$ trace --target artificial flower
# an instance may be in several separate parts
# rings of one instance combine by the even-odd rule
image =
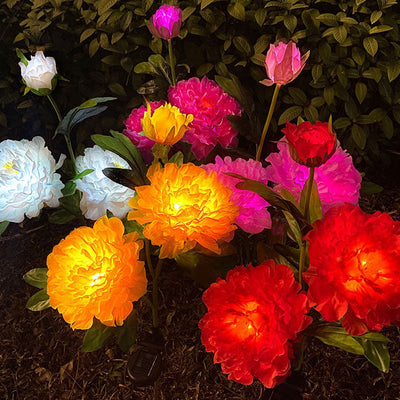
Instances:
[[[219,182],[216,173],[212,171],[208,173],[203,169],[192,164],[184,164],[180,167],[173,163],[167,163],[162,170],[159,164],[151,165],[147,175],[151,185],[136,187],[136,195],[128,204],[135,210],[128,213],[128,220],[135,220],[141,224],[146,224],[143,231],[144,236],[151,240],[152,244],[160,246],[160,258],[173,258],[182,252],[193,249],[197,244],[217,254],[221,252],[218,241],[231,241],[235,228],[234,221],[238,214],[238,209],[230,199],[232,191]]]
[[[54,57],[45,57],[43,51],[37,51],[35,56],[31,56],[31,60],[27,62],[27,66],[24,62],[18,62],[21,69],[21,75],[27,87],[38,91],[41,89],[54,89],[54,83],[52,83],[53,78],[57,75],[56,63]]]
[[[317,185],[322,207],[323,214],[333,206],[341,205],[345,203],[358,204],[358,200],[360,196],[360,192],[362,177],[353,164],[352,158],[346,151],[342,149],[339,143],[333,155],[326,163],[315,169],[314,179]],[[301,192],[308,177],[309,173],[309,168],[299,164],[293,160],[290,154],[288,145],[283,137],[278,143],[278,152],[271,153],[266,159],[271,165],[267,167],[267,172],[268,180],[277,184],[274,189],[276,192],[280,193],[282,189],[288,190],[298,202],[300,200]]]
[[[317,309],[326,321],[337,321],[342,318],[343,327],[352,335],[360,335],[369,330],[378,331],[392,322],[400,324],[400,222],[393,220],[387,213],[377,212],[372,215],[364,213],[359,207],[347,204],[329,210],[323,219],[315,222],[312,230],[304,237],[309,243],[310,268],[303,275],[309,286],[309,295],[311,300],[317,303]]]
[[[59,174],[55,172],[62,164],[66,156],[62,154],[57,164],[46,146],[43,137],[36,136],[31,140],[24,139],[20,141],[6,140],[0,143],[0,221],[6,221],[18,223],[22,222],[25,214],[29,219],[38,216],[40,211],[44,205],[51,207],[59,207],[59,198],[63,196],[61,191],[64,185],[61,181]]]
[[[141,121],[147,109],[144,105],[140,107],[132,110],[129,116],[125,121],[125,125],[126,129],[124,129],[123,134],[125,134],[140,151],[142,155],[144,160],[148,163],[152,161],[153,157],[151,150],[155,142],[145,136],[144,137]],[[151,111],[154,111],[166,103],[162,100],[157,102],[149,102]]]
[[[104,216],[95,222],[93,228],[84,226],[74,230],[54,248],[52,252],[47,258],[48,273],[47,290],[51,307],[58,310],[73,329],[89,329],[92,325],[94,317],[107,326],[122,325],[133,309],[132,302],[138,300],[146,293],[147,281],[144,264],[139,258],[139,251],[143,246],[143,242],[137,240],[139,236],[136,232],[124,235],[124,227],[120,219]]]
[[[275,265],[273,260],[267,260],[258,266],[236,267],[227,274],[226,280],[219,279],[204,292],[203,300],[209,310],[199,323],[202,342],[208,352],[214,352],[214,363],[221,363],[222,372],[229,374],[228,378],[246,385],[252,384],[254,378],[259,379],[266,387],[271,388],[280,383],[290,374],[291,367],[290,360],[294,358],[292,342],[297,338],[297,334],[308,326],[313,321],[307,314],[310,308],[307,297],[294,277],[290,268],[285,265]]]
[[[271,44],[265,59],[265,66],[268,78],[260,82],[264,84],[264,85],[269,86],[276,84],[280,86],[288,84],[296,78],[302,71],[309,56],[309,52],[302,56],[299,50],[294,42],[290,41],[288,43],[280,42],[277,44]]]
[[[208,171],[212,170],[217,172],[219,181],[232,190],[232,195],[231,199],[239,208],[239,215],[234,222],[246,232],[253,233],[258,233],[265,229],[271,227],[271,216],[266,208],[270,204],[256,193],[251,191],[237,189],[236,184],[242,180],[226,175],[226,173],[234,173],[239,174],[249,179],[255,180],[264,183],[268,181],[266,170],[261,163],[251,159],[245,160],[239,158],[233,161],[230,157],[221,158],[217,156],[214,163],[203,165],[203,168]]]
[[[287,122],[285,128],[282,129],[283,134],[284,133],[289,144],[290,153],[294,160],[299,163],[308,167],[318,167],[325,163],[333,154],[335,152],[336,144],[336,135],[330,131],[329,124],[316,121],[315,125],[307,121],[301,123],[298,125]]]
[[[125,217],[129,210],[128,201],[134,194],[134,190],[128,188],[113,181],[105,176],[102,171],[106,168],[115,168],[130,169],[129,165],[123,158],[112,152],[101,148],[96,145],[92,148],[86,148],[83,156],[76,157],[76,164],[77,172],[80,173],[88,169],[93,169],[94,171],[84,176],[80,179],[76,180],[76,188],[82,192],[80,206],[81,210],[85,217],[89,219],[95,220],[106,214],[108,210],[119,218]]]
[[[354,166],[352,158],[347,151],[342,149],[338,143],[334,154],[326,163],[315,169],[314,181],[317,185],[323,213],[329,210],[331,207],[341,205],[345,203],[357,204],[360,197],[361,181],[361,175]],[[290,154],[288,145],[283,137],[278,143],[278,152],[271,153],[265,160],[272,164],[267,167],[267,174],[268,180],[277,184],[273,189],[279,194],[283,188],[287,190],[294,196],[296,201],[300,201],[301,192],[307,180],[310,169],[294,161]]]
[[[147,110],[141,120],[143,131],[146,137],[155,142],[165,145],[171,146],[181,140],[185,133],[189,129],[188,125],[193,119],[193,115],[182,114],[177,107],[171,105],[168,103],[159,107],[152,112],[150,104],[147,105]]]
[[[181,27],[182,21],[182,11],[179,7],[167,4],[163,4],[155,13],[151,18],[147,25],[149,30],[155,37],[160,38],[165,40],[169,40],[178,36]]]
[[[203,77],[201,81],[197,78],[191,78],[187,81],[183,80],[179,81],[176,86],[169,87],[168,95],[170,103],[178,108],[184,113],[193,115],[194,119],[185,135],[183,139],[192,145],[192,152],[198,160],[205,158],[216,145],[218,142],[223,147],[235,147],[238,142],[236,137],[237,133],[231,125],[226,117],[230,115],[240,116],[242,110],[238,102],[232,97],[225,93],[221,87],[207,77]]]

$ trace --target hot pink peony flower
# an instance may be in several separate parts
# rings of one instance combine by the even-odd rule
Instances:
[[[165,40],[169,40],[176,37],[179,33],[181,27],[182,19],[182,12],[179,7],[165,4],[163,4],[155,13],[151,18],[149,23],[147,25],[150,31],[154,36]]]
[[[356,205],[358,202],[362,179],[360,174],[353,165],[352,158],[346,151],[341,148],[339,141],[336,150],[332,156],[326,163],[315,169],[315,174],[314,179],[317,184],[321,201],[323,213],[333,206],[342,205],[345,203],[350,203]],[[278,184],[275,189],[278,193],[283,188],[288,190],[299,201],[301,192],[309,174],[309,168],[299,164],[293,160],[290,154],[288,145],[283,137],[278,143],[278,148],[279,152],[271,153],[265,160],[272,164],[267,167],[268,180]]]
[[[279,42],[277,45],[271,44],[266,56],[265,63],[266,71],[269,79],[267,79],[260,82],[267,86],[272,86],[273,84],[282,85],[288,84],[296,78],[301,72],[304,67],[309,55],[309,52],[302,56],[299,50],[294,42],[289,41],[289,43]]]
[[[155,142],[140,134],[143,130],[142,128],[141,121],[147,108],[144,105],[140,107],[132,110],[131,113],[125,122],[124,121],[126,128],[123,132],[141,152],[145,162],[150,162],[153,158],[151,149]],[[157,102],[150,102],[152,112],[159,107],[165,104],[165,101],[162,100]]]
[[[251,233],[260,233],[263,229],[271,227],[271,216],[266,208],[270,204],[257,194],[253,192],[236,188],[235,185],[241,180],[229,176],[224,173],[228,172],[237,173],[247,178],[259,181],[259,182],[266,183],[268,179],[266,169],[262,167],[261,163],[252,159],[246,160],[240,158],[233,161],[230,157],[225,157],[223,161],[218,155],[213,163],[201,166],[208,171],[213,170],[217,172],[218,178],[222,183],[233,191],[231,198],[235,205],[239,206],[240,215],[235,220],[236,224],[245,231]]]
[[[183,139],[192,145],[192,151],[195,156],[199,160],[206,157],[218,142],[224,147],[235,147],[237,144],[236,132],[230,124],[226,117],[228,115],[235,115],[240,116],[242,110],[238,102],[232,97],[225,93],[221,87],[207,77],[203,77],[201,81],[197,78],[191,78],[186,81],[179,81],[175,87],[170,87],[168,92],[169,102],[180,109],[182,113],[189,114],[193,114],[194,118],[190,128],[186,133]]]

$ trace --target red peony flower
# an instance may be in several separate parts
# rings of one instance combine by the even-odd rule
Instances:
[[[309,298],[318,304],[316,308],[326,321],[337,321],[343,317],[342,325],[351,335],[360,335],[369,330],[378,331],[392,322],[400,323],[400,222],[395,221],[386,213],[377,212],[372,215],[366,214],[357,206],[347,204],[343,206],[330,208],[323,219],[315,222],[312,230],[304,237],[309,243],[310,268],[303,275],[309,286]]]
[[[222,372],[229,374],[228,378],[249,386],[253,381],[253,377],[258,379],[267,387],[271,388],[280,383],[290,374],[290,361],[293,357],[292,341],[296,339],[297,333],[306,328],[312,321],[311,317],[305,315],[310,309],[306,295],[302,292],[299,283],[295,280],[291,269],[285,265],[275,265],[273,260],[267,260],[257,267],[249,266],[239,266],[230,271],[225,280],[219,278],[203,295],[203,300],[208,308],[208,312],[199,323],[202,342],[208,352],[214,352],[214,363],[221,363]]]
[[[307,121],[298,125],[287,122],[285,127],[282,131],[288,140],[291,154],[294,160],[299,163],[308,167],[318,167],[325,163],[334,153],[336,148],[336,135],[330,131],[329,124],[317,121],[314,125]]]

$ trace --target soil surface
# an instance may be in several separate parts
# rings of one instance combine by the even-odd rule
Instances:
[[[25,308],[26,301],[37,289],[29,286],[22,279],[23,274],[33,268],[45,267],[47,256],[55,245],[73,229],[74,225],[52,225],[47,222],[47,212],[35,220],[26,220],[22,225],[11,224],[0,239],[1,272],[0,277],[0,400],[34,400],[38,399],[59,400],[150,400],[156,398],[168,400],[342,400],[400,400],[400,329],[396,327],[386,328],[383,332],[392,340],[388,345],[391,356],[391,370],[385,375],[369,363],[366,359],[323,344],[316,339],[312,339],[307,347],[301,373],[296,372],[283,384],[272,390],[267,390],[258,382],[245,386],[229,381],[218,365],[214,365],[211,354],[206,353],[200,341],[200,332],[196,325],[207,310],[201,300],[202,291],[193,280],[185,276],[179,267],[171,264],[162,271],[160,282],[160,320],[165,321],[162,332],[166,340],[163,371],[155,387],[136,388],[126,372],[128,354],[122,353],[114,341],[108,342],[104,348],[92,353],[81,353],[80,349],[84,332],[73,331],[57,311],[50,309],[40,312],[31,312]],[[392,190],[369,196],[361,201],[362,208],[369,213],[378,210],[390,213],[394,219],[400,220],[400,191]],[[139,339],[150,330],[151,316],[147,305],[141,302],[136,304],[140,315]]]

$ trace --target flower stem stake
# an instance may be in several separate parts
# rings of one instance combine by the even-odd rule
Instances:
[[[155,13],[147,24],[149,30],[154,36],[168,41],[169,59],[173,86],[176,86],[175,64],[172,47],[171,39],[175,38],[179,33],[182,22],[182,11],[179,7],[165,4],[163,4]]]
[[[268,78],[270,78],[259,82],[267,86],[276,85],[265,124],[262,133],[259,145],[257,149],[256,160],[260,161],[262,149],[275,107],[280,87],[289,83],[295,79],[302,71],[309,56],[310,52],[308,52],[302,56],[299,50],[294,42],[289,41],[289,43],[279,42],[277,45],[271,44],[265,59],[265,66]]]

